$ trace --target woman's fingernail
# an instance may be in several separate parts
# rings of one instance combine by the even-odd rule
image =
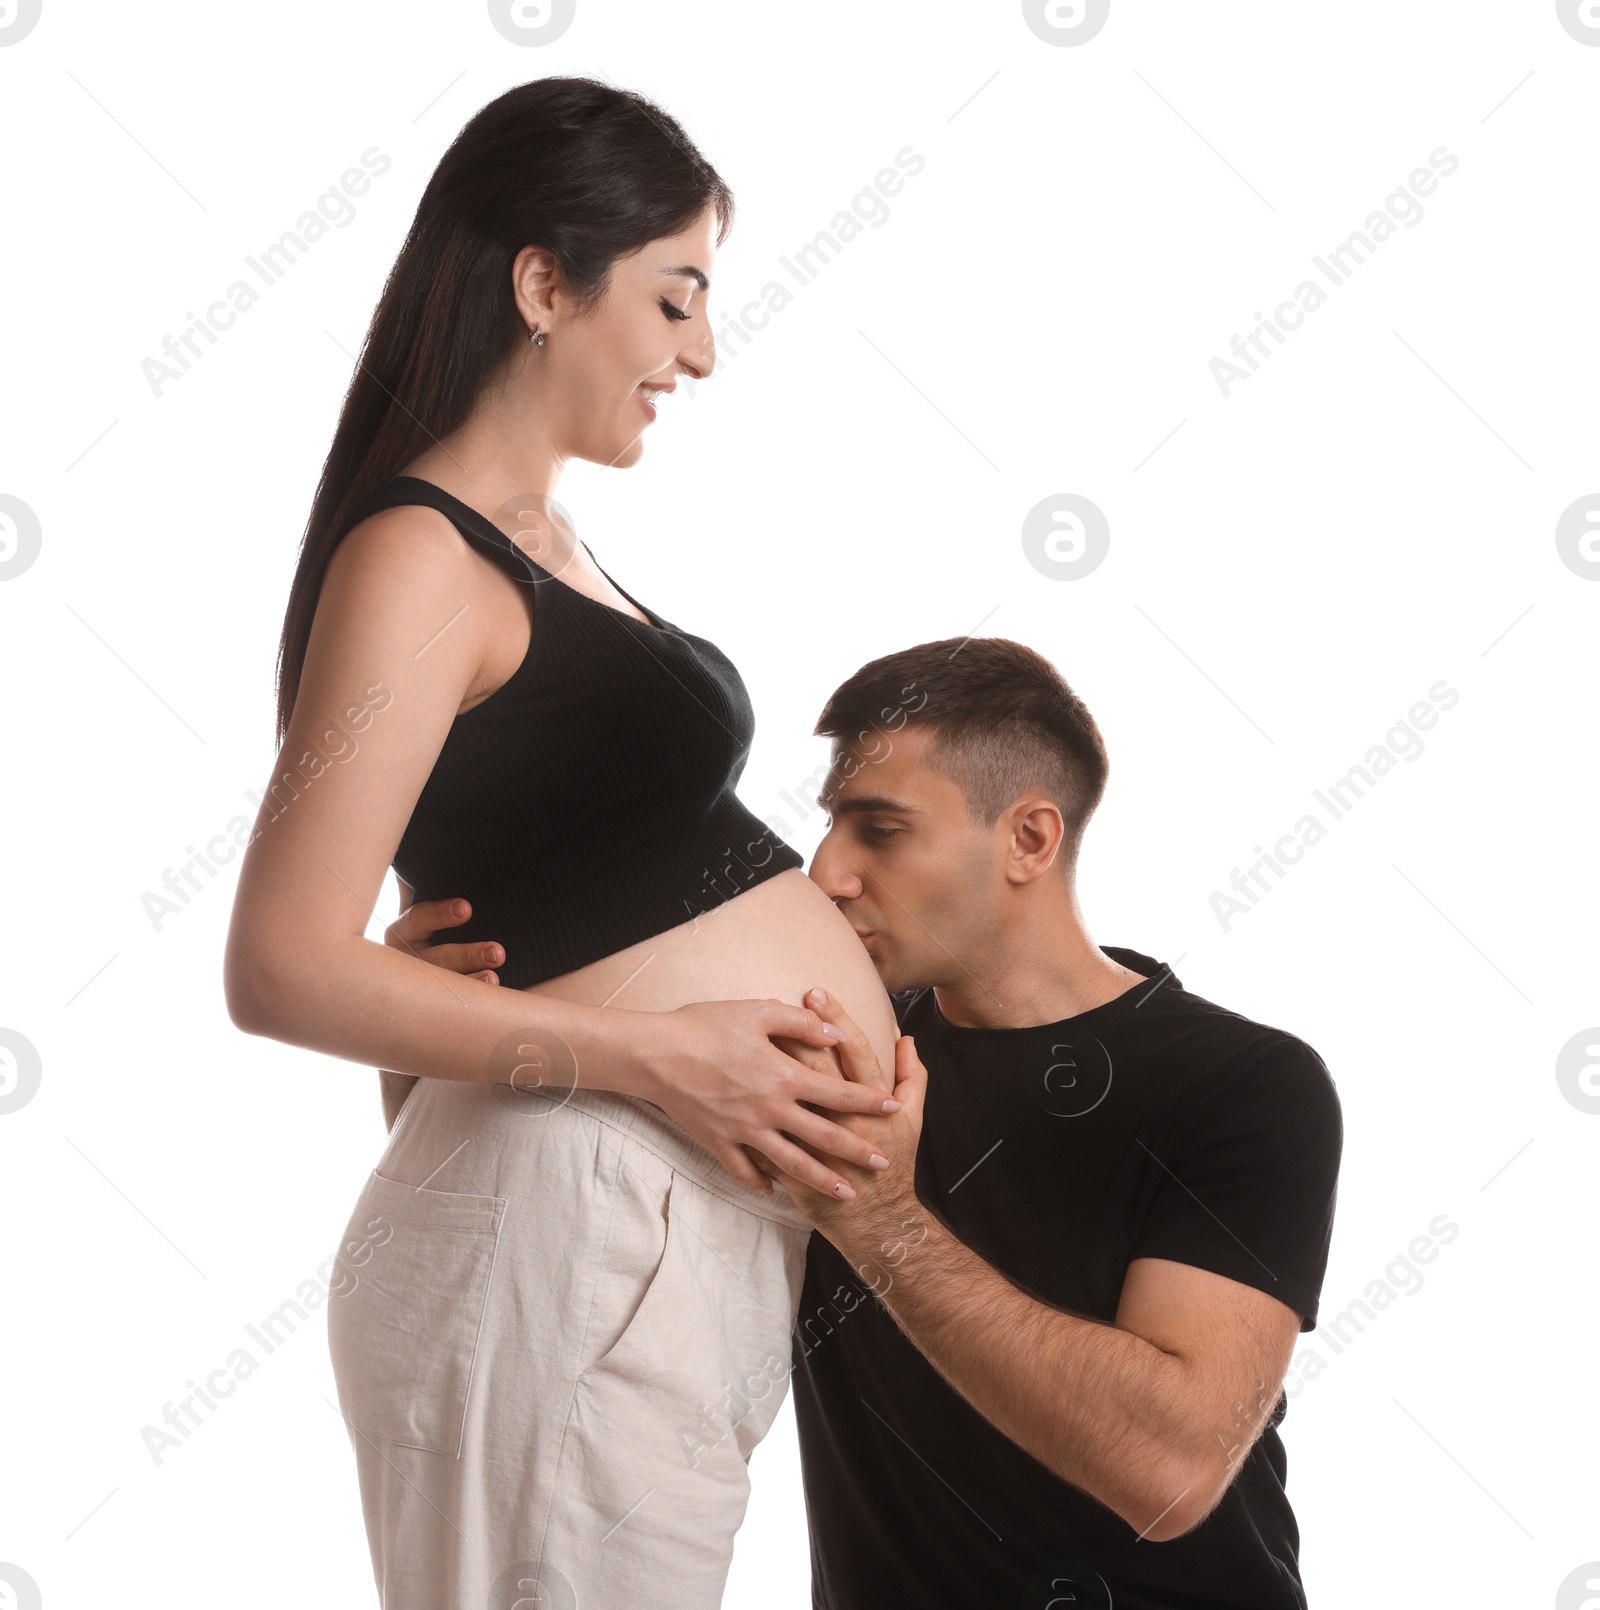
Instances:
[[[504,959],[504,952],[498,945],[492,944],[486,948],[486,959],[492,964],[497,964]]]
[[[845,1037],[842,1029],[835,1025],[829,1024],[823,1024],[823,1031],[825,1036],[835,1040],[841,1040]]]
[[[826,992],[819,988],[815,988],[810,993],[810,997],[814,1004],[826,1004],[828,999]]]
[[[872,1168],[881,1170],[886,1169],[890,1166],[889,1161],[886,1157],[879,1153],[875,1153],[868,1159],[868,1166]]]
[[[857,1194],[846,1182],[838,1182],[833,1188],[832,1194],[837,1198],[843,1200],[853,1200]]]
[[[458,917],[464,917],[466,914],[466,908],[464,902],[457,900],[451,904],[451,915]]]
[[[883,1102],[882,1111],[886,1113],[898,1112],[901,1108],[901,1104],[897,1101],[893,1099],[887,1099]]]

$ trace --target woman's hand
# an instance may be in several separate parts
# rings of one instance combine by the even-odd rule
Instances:
[[[847,1040],[850,1031],[824,1022],[814,1011],[772,1000],[692,1003],[668,1013],[637,1015],[647,1021],[634,1052],[641,1072],[639,1093],[659,1106],[717,1157],[730,1174],[753,1190],[770,1195],[772,1186],[744,1148],[765,1156],[783,1172],[826,1196],[844,1201],[855,1191],[825,1159],[833,1156],[867,1169],[889,1166],[875,1145],[814,1109],[821,1108],[844,1113],[879,1114],[900,1110],[885,1087],[845,1080],[832,1062],[831,1048]],[[788,1054],[775,1041],[794,1048]]]

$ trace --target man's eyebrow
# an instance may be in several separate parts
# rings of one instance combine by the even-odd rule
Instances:
[[[827,794],[819,795],[818,803],[833,816],[838,817],[850,814],[875,813],[889,813],[909,815],[922,814],[918,807],[885,795],[857,795],[837,801],[830,805]]]
[[[688,277],[693,279],[702,292],[709,291],[709,281],[706,275],[698,268],[691,266],[663,269],[663,275]]]

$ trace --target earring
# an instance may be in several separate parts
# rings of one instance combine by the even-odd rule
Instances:
[[[535,344],[542,346],[545,344],[546,338],[540,327],[537,323],[530,335],[530,340]]]

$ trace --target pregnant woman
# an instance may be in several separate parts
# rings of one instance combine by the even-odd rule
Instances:
[[[809,1225],[764,1173],[780,1169],[818,1191],[851,1194],[828,1159],[893,1166],[827,1115],[893,1110],[885,1091],[837,1077],[828,1050],[840,1033],[799,1004],[814,984],[842,1001],[884,1068],[893,1068],[894,1016],[868,956],[844,918],[734,791],[752,741],[752,707],[735,666],[708,640],[640,603],[605,572],[552,499],[565,463],[635,464],[658,394],[715,366],[705,295],[733,201],[675,121],[641,97],[580,78],[550,78],[510,90],[470,120],[434,172],[377,306],[318,487],[287,609],[279,664],[279,755],[238,886],[225,963],[228,1009],[240,1029],[396,1073],[388,1144],[361,1190],[341,1241],[327,1321],[341,1408],[348,1423],[381,1603],[389,1610],[717,1605],[749,1491],[746,1461],[782,1402]],[[505,940],[499,984],[455,975],[364,936],[391,864],[407,901],[467,895],[472,913],[451,940]],[[684,543],[671,569],[690,583],[697,557]],[[662,532],[694,527],[687,511],[663,511]],[[789,609],[750,591],[752,611]]]

